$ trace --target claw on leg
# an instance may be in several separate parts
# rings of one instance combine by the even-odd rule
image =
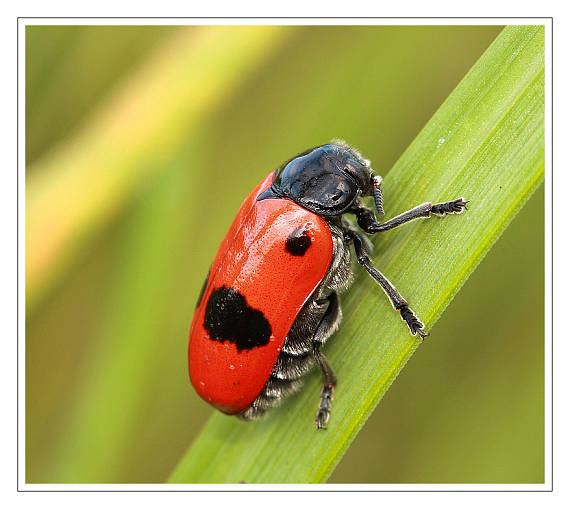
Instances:
[[[326,429],[325,425],[329,421],[334,389],[334,385],[324,385],[322,391],[320,400],[319,409],[317,413],[316,418],[317,429]]]
[[[442,216],[449,214],[457,214],[461,213],[466,209],[469,202],[464,200],[464,198],[459,198],[453,201],[432,205],[431,212],[437,215]]]
[[[429,335],[422,330],[425,326],[416,316],[412,310],[407,306],[402,306],[399,310],[402,318],[407,324],[413,336],[419,335],[423,339]]]

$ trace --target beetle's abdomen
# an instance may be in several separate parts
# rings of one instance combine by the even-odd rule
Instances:
[[[328,224],[319,216],[286,199],[268,199],[256,202],[256,197],[271,185],[272,173],[248,196],[223,240],[214,260],[191,326],[189,349],[189,366],[192,383],[201,397],[227,414],[238,413],[248,407],[260,393],[268,380],[286,337],[299,312],[325,276],[332,260],[332,238]]]

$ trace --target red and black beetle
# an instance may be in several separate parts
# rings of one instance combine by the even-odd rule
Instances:
[[[316,422],[318,428],[323,428],[329,418],[336,377],[321,351],[322,346],[338,327],[342,317],[338,294],[349,286],[352,278],[350,245],[354,247],[357,260],[380,285],[413,334],[425,337],[424,326],[392,284],[370,264],[369,256],[372,246],[363,234],[344,219],[343,214],[354,214],[361,230],[368,234],[389,230],[414,219],[462,212],[467,205],[463,198],[440,204],[424,203],[383,223],[378,223],[374,211],[363,204],[362,197],[373,196],[376,211],[383,215],[381,178],[373,173],[368,162],[355,150],[344,143],[335,141],[306,151],[294,157],[266,177],[244,201],[218,250],[200,294],[191,327],[189,343],[189,368],[192,384],[203,399],[225,413],[238,415],[248,420],[257,418],[303,384],[300,378],[316,364],[322,370],[323,382]]]

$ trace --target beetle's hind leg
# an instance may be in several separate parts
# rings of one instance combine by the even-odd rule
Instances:
[[[424,324],[408,306],[407,302],[384,275],[372,266],[364,244],[363,237],[352,229],[347,229],[346,234],[353,242],[358,262],[364,267],[377,283],[381,286],[395,309],[399,311],[402,319],[405,321],[412,335],[419,335],[423,340],[428,334],[423,331]]]
[[[329,419],[334,395],[334,388],[337,382],[337,379],[323,354],[318,349],[318,347],[315,343],[315,349],[314,353],[322,373],[323,379],[323,385],[320,398],[319,406],[315,421],[318,429],[326,429],[325,426]]]
[[[328,299],[329,305],[318,326],[312,341],[314,358],[321,370],[323,383],[318,410],[316,417],[316,424],[318,429],[326,429],[325,426],[330,417],[332,402],[334,394],[334,388],[337,382],[337,379],[320,348],[324,342],[334,331],[338,325],[341,317],[341,313],[339,299],[337,294],[334,292],[329,295]]]

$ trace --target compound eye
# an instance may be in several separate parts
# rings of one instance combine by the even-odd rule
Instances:
[[[343,161],[338,157],[337,148],[326,145],[311,150],[297,156],[286,163],[276,171],[273,186],[278,195],[289,198],[309,210],[324,216],[332,216],[344,213],[352,204],[356,200],[359,190],[358,180],[352,175],[340,169],[343,165]]]
[[[304,183],[298,194],[299,203],[309,209],[327,215],[339,214],[345,210],[353,203],[357,196],[358,188],[357,184],[349,177],[339,172],[332,172],[315,175]]]

